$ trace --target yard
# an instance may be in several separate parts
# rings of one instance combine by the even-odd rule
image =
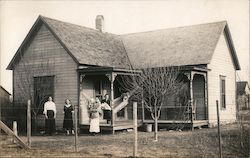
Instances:
[[[114,135],[102,134],[95,136],[83,135],[79,136],[79,152],[74,152],[74,136],[65,136],[61,135],[51,136],[32,136],[32,150],[26,151],[11,144],[11,139],[1,134],[0,147],[0,157],[41,157],[115,157],[131,157],[133,152],[133,132],[119,132]],[[138,138],[139,150],[138,148],[139,157],[218,157],[218,153],[217,128],[205,128],[201,129],[197,129],[193,132],[189,131],[183,131],[161,130],[159,133],[159,142],[153,142],[153,133],[141,132],[138,133],[139,139]],[[244,139],[241,139],[238,124],[222,125],[222,141],[223,157],[247,157],[249,146],[249,144],[244,144],[243,149],[241,146],[241,140],[249,142],[249,129],[245,133]],[[20,137],[25,140],[25,137]]]

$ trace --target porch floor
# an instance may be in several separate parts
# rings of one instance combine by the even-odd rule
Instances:
[[[193,120],[193,124],[191,121],[192,120],[158,120],[158,122],[159,124],[167,126],[167,125],[172,124],[181,124],[189,126],[196,127],[207,126],[208,124],[208,120]],[[153,124],[154,122],[154,120],[144,120],[143,123]]]
[[[120,121],[115,121],[114,125],[112,125],[109,123],[108,125],[106,121],[104,122],[102,122],[104,121],[100,122],[100,130],[116,131],[119,130],[132,129],[133,127],[133,120],[118,120]],[[81,124],[80,127],[82,129],[88,130],[89,128],[89,124]],[[141,120],[138,120],[138,127],[142,126],[143,124]]]
[[[101,121],[100,124],[100,130],[112,131],[113,133],[116,131],[120,130],[133,129],[133,120],[120,120],[115,122],[113,126],[111,124],[107,124],[107,122]],[[192,124],[190,120],[185,121],[181,120],[158,120],[159,127],[166,127],[170,125],[177,124],[181,124],[188,127],[198,127],[207,126],[208,124],[208,120],[194,120]],[[144,124],[154,124],[154,121],[152,120],[144,120],[142,123],[142,120],[138,120],[138,127],[140,127]],[[89,124],[81,124],[80,127],[81,129],[85,130],[89,130]]]

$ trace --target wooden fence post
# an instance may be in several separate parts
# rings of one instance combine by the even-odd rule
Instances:
[[[79,151],[78,150],[78,146],[77,148],[78,144],[78,109],[77,105],[73,106],[75,107],[74,110],[74,115],[75,129],[75,152]]]
[[[13,121],[13,125],[12,123],[13,127],[12,129],[14,134],[14,135],[18,136],[17,127],[17,121]],[[13,139],[13,142],[16,143],[15,139]]]
[[[217,115],[217,121],[218,133],[219,147],[219,152],[220,158],[222,158],[222,151],[221,138],[220,123],[220,119],[219,108],[219,104],[217,99],[216,101]]]
[[[137,102],[133,102],[133,118],[134,122],[133,120],[134,126],[133,124],[134,128],[133,126],[134,130],[134,140],[133,153],[133,157],[137,157],[138,147],[138,138],[137,123]]]
[[[27,138],[28,146],[31,146],[31,100],[28,100],[27,105]]]

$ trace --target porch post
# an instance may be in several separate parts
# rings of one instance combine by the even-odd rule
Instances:
[[[115,114],[113,108],[114,110],[114,102],[113,104],[114,98],[114,82],[116,75],[116,74],[112,72],[110,77],[111,87],[111,101],[110,101],[112,112],[112,118],[111,122],[112,130],[112,134],[116,133],[115,132],[114,128],[115,120]]]
[[[190,73],[190,102],[191,106],[190,104],[191,110],[190,109],[191,117],[191,126],[192,132],[194,130],[193,121],[194,118],[193,113],[193,102],[194,104],[193,95],[193,77],[194,75],[192,71]]]
[[[208,92],[207,79],[207,74],[204,74],[205,84],[205,100],[206,114],[206,118],[208,121]]]

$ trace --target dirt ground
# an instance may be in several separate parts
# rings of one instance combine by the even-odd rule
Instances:
[[[1,135],[0,144],[0,157],[131,157],[133,153],[133,132],[129,132],[119,132],[114,135],[106,134],[100,134],[96,136],[84,135],[79,136],[78,147],[78,152],[74,152],[74,136],[66,136],[62,135],[50,136],[32,136],[32,149],[27,151],[18,147],[12,143],[11,139],[5,135]],[[189,131],[160,131],[158,143],[153,141],[153,132],[138,132],[138,156],[141,157],[218,157],[218,153],[217,128],[204,128],[202,129],[197,129],[193,132]],[[223,157],[247,157],[247,149],[241,146],[241,138],[239,132],[239,128],[237,124],[231,124],[222,126],[222,141]],[[249,141],[249,134],[247,139],[245,136],[244,139]],[[26,140],[26,137],[22,136],[21,139]]]

